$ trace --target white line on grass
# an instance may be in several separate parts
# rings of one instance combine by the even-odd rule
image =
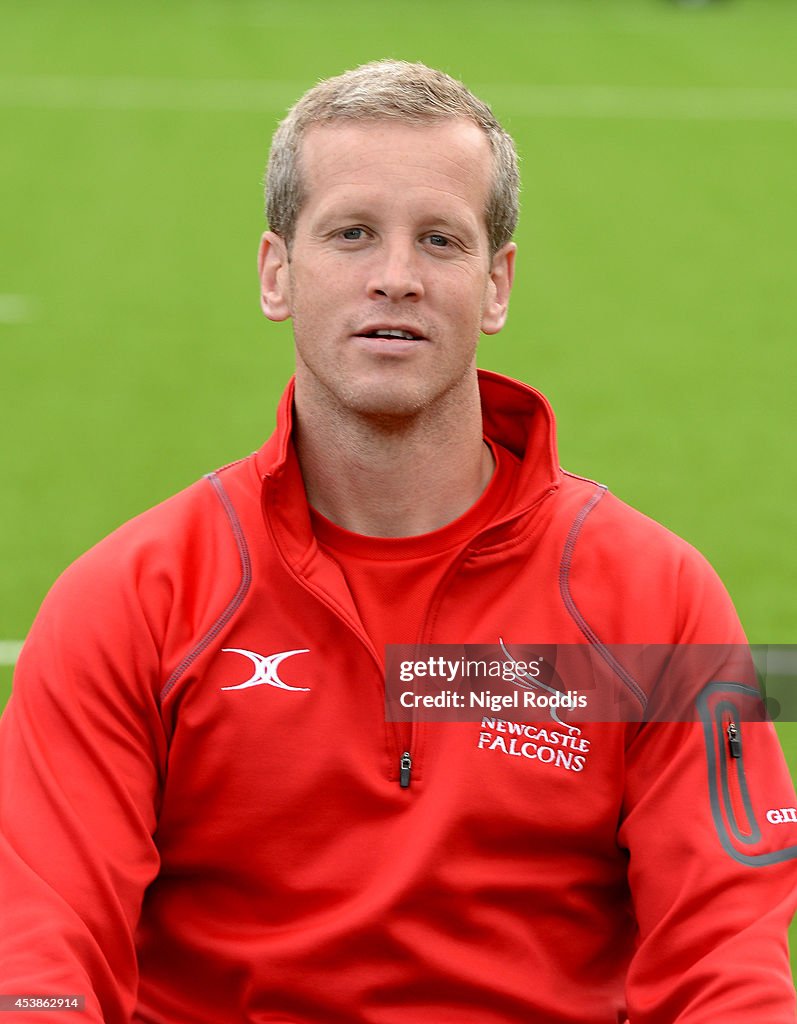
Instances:
[[[617,86],[528,86],[498,83],[474,88],[477,93],[483,93],[500,112],[517,116],[634,119],[756,121],[797,121],[797,89]]]
[[[594,118],[745,121],[797,121],[797,89],[753,87],[693,87],[582,85],[567,86],[500,83],[474,84],[474,90],[494,104],[500,115],[563,118]],[[21,77],[0,78],[0,105],[13,108],[142,110],[147,109],[235,112],[258,111],[282,111],[306,89],[308,82],[256,80],[196,80],[131,78]]]
[[[0,294],[0,323],[10,324],[28,322],[32,317],[32,303],[28,296],[12,294]]]
[[[15,665],[23,645],[23,641],[8,640],[6,641],[0,641],[0,665],[4,666]]]
[[[797,676],[797,650],[794,646],[782,647],[774,646],[768,650],[761,666],[770,675]]]
[[[0,105],[11,107],[135,110],[144,109],[218,111],[222,112],[276,110],[286,107],[307,87],[295,82],[280,82],[265,80],[194,80],[137,78],[21,77],[0,78]]]
[[[774,645],[770,648],[753,646],[753,650],[766,651],[761,668],[765,668],[769,675],[797,675],[797,646],[791,645],[786,646]],[[20,640],[0,640],[0,666],[15,665],[24,642]]]

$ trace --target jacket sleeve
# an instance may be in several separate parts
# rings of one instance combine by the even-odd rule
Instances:
[[[122,571],[107,555],[88,554],[63,575],[46,600],[20,656],[11,697],[0,726],[0,993],[25,995],[79,995],[87,997],[84,1020],[117,1024],[131,1020],[138,983],[134,935],[145,888],[158,871],[159,858],[154,842],[159,786],[165,763],[165,743],[157,703],[158,654],[155,639],[137,600],[137,580],[119,578]],[[74,1021],[75,1013],[26,1011],[25,1021]]]
[[[681,569],[679,644],[689,665],[690,645],[716,645],[693,649],[717,652],[718,663],[700,654],[693,656],[695,709],[693,721],[653,721],[634,728],[626,751],[624,812],[618,838],[629,856],[629,880],[638,928],[638,943],[626,984],[630,1024],[748,1024],[752,1020],[776,1024],[796,1024],[795,996],[789,963],[787,931],[797,900],[797,806],[791,780],[772,723],[754,720],[753,708],[760,707],[755,677],[740,678],[738,656],[723,661],[719,651],[738,650],[744,639],[731,602],[712,570],[694,552]]]

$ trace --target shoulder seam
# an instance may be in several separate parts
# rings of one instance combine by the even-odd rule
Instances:
[[[237,590],[219,617],[173,671],[161,690],[160,699],[163,701],[186,670],[217,636],[239,608],[250,588],[252,576],[251,560],[244,532],[233,504],[218,476],[216,471],[205,477],[214,489],[221,503],[234,537],[240,560],[241,576]]]
[[[607,486],[595,480],[582,475],[577,474],[560,467],[560,471],[563,475],[575,480],[591,484],[597,487],[600,487],[607,491]]]
[[[572,524],[566,540],[560,564],[559,579],[560,594],[569,613],[585,637],[641,704],[643,711],[647,708],[647,697],[644,691],[600,639],[587,621],[576,604],[570,589],[570,573],[574,550],[581,530],[587,518],[607,492],[607,486],[595,483],[596,490],[578,512]]]
[[[208,479],[237,466],[251,458],[251,455],[247,456],[243,456],[228,463],[218,468],[214,471],[212,473],[206,474],[206,478]]]

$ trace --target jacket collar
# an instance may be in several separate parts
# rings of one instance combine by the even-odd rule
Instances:
[[[478,370],[485,436],[508,449],[521,460],[521,472],[512,510],[501,522],[506,523],[521,516],[559,486],[561,474],[558,462],[554,413],[546,398],[530,386],[491,371]],[[255,456],[257,469],[263,483],[263,511],[275,540],[284,551],[291,550],[293,559],[309,558],[316,549],[301,472],[292,439],[294,427],[294,381],[292,377],[279,403],[276,431]]]

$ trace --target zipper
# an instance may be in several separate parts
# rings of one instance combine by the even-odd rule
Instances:
[[[406,750],[401,756],[399,764],[399,783],[401,788],[409,788],[411,782],[412,760],[411,754]]]
[[[471,557],[476,549],[475,544],[480,536],[517,519],[522,515],[526,514],[553,494],[556,488],[551,486],[529,506],[485,527],[460,550],[439,581],[428,603],[426,613],[420,627],[416,644],[432,644],[433,629],[431,624],[436,620],[439,610],[444,600],[450,593],[452,582],[457,576],[465,562]],[[422,735],[423,731],[423,723],[413,714],[407,740],[406,733],[402,737],[398,723],[394,723],[394,735],[398,741],[396,749],[400,750],[405,742],[415,753],[416,757],[423,753]],[[406,748],[399,758],[399,784],[402,789],[408,789],[411,784],[413,761],[411,753]]]
[[[738,728],[734,722],[730,722],[727,727],[726,731],[731,757],[736,758],[741,758],[742,754],[741,739]]]
[[[744,761],[750,756],[749,743],[750,735],[743,736],[745,711],[749,709],[755,720],[760,714],[761,694],[757,687],[734,682],[716,681],[706,685],[697,695],[696,708],[702,725],[707,757],[710,812],[722,847],[726,853],[739,863],[752,866],[768,865],[797,857],[797,846],[781,850],[761,850],[762,833],[754,811],[753,793],[760,797],[760,786],[767,781],[760,778],[760,765],[751,766],[758,771],[749,778]]]
[[[263,491],[263,506],[269,505],[264,516],[274,547],[286,570],[306,592],[328,609],[360,642],[376,667],[378,676],[382,681],[381,693],[384,701],[384,667],[361,623],[357,623],[332,595],[322,588],[311,584],[303,573],[298,570],[284,552],[273,519],[274,488],[272,475],[267,473],[264,482],[268,480],[270,486]],[[412,763],[411,755],[406,752],[401,755],[399,766],[399,783],[402,788],[409,788]],[[394,752],[401,749],[407,740],[402,736],[399,723],[386,723],[387,734],[392,736]],[[414,719],[411,725],[410,746],[415,743],[416,723]]]
[[[725,718],[724,722],[728,751],[730,755],[726,762],[730,808],[740,836],[750,836],[752,833],[745,807],[740,779],[740,775],[743,771],[742,748],[741,732],[734,718]]]
[[[336,599],[321,587],[312,584],[285,552],[279,534],[282,529],[280,516],[275,513],[275,472],[268,472],[259,477],[263,488],[261,499],[263,514],[275,551],[289,575],[296,580],[303,589],[323,605],[356,636],[372,659],[380,676],[384,679],[384,667],[362,625],[356,623]],[[428,637],[430,620],[435,616],[453,580],[463,564],[475,550],[475,543],[482,535],[515,521],[523,515],[538,511],[538,507],[556,491],[558,485],[550,485],[533,502],[480,530],[460,552],[439,581],[429,602],[420,633]],[[401,788],[409,788],[413,763],[410,751],[404,751],[399,758],[399,783]],[[421,751],[421,724],[414,716],[410,724],[409,746],[419,755]],[[393,723],[388,732],[394,741],[394,753],[408,741],[401,733],[398,723]],[[283,464],[276,475],[284,475],[286,469]]]

